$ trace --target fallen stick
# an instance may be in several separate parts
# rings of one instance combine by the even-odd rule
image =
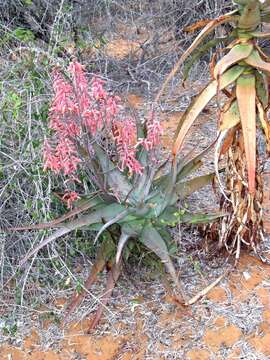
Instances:
[[[187,306],[191,305],[198,301],[201,297],[205,296],[211,290],[227,275],[229,271],[226,271],[223,275],[219,276],[215,281],[205,288],[198,293],[194,296],[188,301],[183,305]]]

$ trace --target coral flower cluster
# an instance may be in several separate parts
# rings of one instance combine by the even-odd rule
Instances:
[[[84,142],[83,140],[86,134],[92,141],[96,141],[95,137],[104,129],[111,134],[110,138],[114,141],[118,159],[118,166],[121,171],[128,170],[129,175],[135,173],[142,174],[143,167],[136,157],[137,149],[139,145],[143,145],[147,151],[151,150],[160,144],[160,138],[162,130],[154,112],[151,113],[147,122],[147,137],[143,139],[137,139],[137,129],[136,122],[132,119],[124,117],[119,97],[109,95],[104,87],[105,81],[96,77],[93,78],[89,86],[86,76],[84,66],[76,61],[72,61],[68,69],[68,73],[69,77],[65,77],[59,68],[55,68],[52,74],[54,95],[49,114],[50,121],[49,126],[54,132],[54,137],[51,141],[45,140],[44,147],[44,169],[49,169],[56,173],[62,173],[72,179],[76,179],[76,173],[78,166],[83,160],[78,153],[78,149]],[[69,207],[78,198],[75,192],[66,193],[63,200],[67,202]]]
[[[124,121],[115,121],[113,124],[113,133],[116,145],[119,158],[119,168],[123,171],[127,167],[130,174],[134,173],[133,172],[141,174],[143,171],[143,167],[136,158],[136,153],[137,149],[136,148],[138,144],[137,141],[137,130],[135,122],[131,119],[128,119]]]
[[[148,117],[147,122],[147,137],[144,139],[140,139],[139,143],[143,145],[148,151],[151,150],[160,145],[161,140],[161,136],[163,133],[163,129],[159,121],[157,120],[155,112],[151,111]]]

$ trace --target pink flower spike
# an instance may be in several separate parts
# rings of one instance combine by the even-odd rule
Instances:
[[[69,209],[72,208],[73,203],[79,199],[80,199],[79,195],[74,191],[72,191],[66,190],[64,196],[63,194],[62,200],[67,204],[67,208]]]
[[[61,166],[61,170],[63,170],[64,174],[65,175],[69,175],[75,172],[76,172],[78,163],[82,162],[81,161],[77,156],[77,151],[73,143],[70,139],[66,138],[61,138],[55,150],[55,153],[58,159]]]
[[[84,114],[84,124],[89,130],[92,135],[95,135],[97,131],[101,129],[103,125],[103,117],[101,112],[97,109],[93,109],[91,110],[87,110]]]
[[[119,103],[121,99],[117,96],[109,96],[106,102],[106,125],[110,125],[113,120],[117,115],[119,112],[121,108],[120,104]]]
[[[146,150],[148,151],[153,149],[161,144],[161,137],[163,133],[163,129],[160,123],[156,118],[156,114],[152,111],[151,111],[148,118],[146,125],[147,129],[147,137],[144,139],[140,139],[138,143],[138,145],[140,144],[145,147]]]
[[[50,111],[50,112],[54,114],[63,115],[67,113],[77,113],[78,111],[77,105],[75,100],[74,98],[73,89],[71,85],[64,79],[62,74],[61,74],[57,68],[53,72],[53,87],[55,95],[52,104]]]
[[[119,163],[120,163],[119,167],[122,172],[126,166],[127,167],[130,175],[132,175],[134,171],[136,173],[142,174],[143,170],[143,167],[136,158],[137,129],[135,123],[130,119],[122,122],[120,121],[113,121],[113,133],[119,158]]]
[[[92,94],[93,98],[97,101],[101,100],[105,100],[107,97],[107,92],[104,90],[103,85],[105,82],[105,81],[100,79],[96,77],[92,79]]]
[[[83,116],[83,114],[89,107],[91,102],[90,100],[88,88],[88,82],[85,73],[84,69],[85,67],[78,62],[77,61],[73,61],[69,66],[68,70],[72,75],[74,83],[74,85],[76,93],[76,99],[78,103],[79,107],[79,111]]]
[[[48,168],[49,169],[57,173],[59,172],[61,167],[59,161],[59,160],[53,153],[53,151],[50,145],[47,140],[48,139],[45,139],[44,143],[43,158],[44,162],[44,166],[43,168],[45,172]]]

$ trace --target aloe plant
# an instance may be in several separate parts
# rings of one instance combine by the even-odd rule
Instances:
[[[216,97],[219,111],[218,120],[219,137],[216,145],[215,160],[217,178],[222,194],[221,207],[228,215],[220,220],[220,225],[211,229],[219,234],[219,247],[225,246],[231,253],[235,253],[238,260],[240,253],[241,245],[245,244],[257,251],[259,242],[264,239],[262,219],[262,195],[263,189],[256,140],[256,128],[262,127],[268,152],[270,148],[270,127],[267,115],[269,104],[268,78],[270,71],[269,59],[259,46],[258,39],[270,38],[270,33],[260,32],[262,22],[270,22],[270,2],[254,0],[234,0],[235,10],[216,19],[198,23],[189,27],[186,31],[193,31],[207,24],[176,64],[164,83],[155,101],[159,100],[167,85],[185,61],[184,74],[185,79],[192,65],[204,52],[219,43],[224,44],[225,55],[215,62],[221,51],[214,55],[210,67],[212,79],[190,105],[179,122],[173,149],[173,157],[181,150],[186,135],[196,119],[212,98]],[[214,38],[206,43],[203,42],[217,27],[226,23],[232,24],[233,28],[227,36],[222,38]],[[222,183],[217,170],[219,162],[222,157],[226,157],[225,184]]]
[[[215,219],[221,214],[193,214],[179,208],[177,202],[210,182],[215,174],[204,175],[188,180],[184,179],[203,164],[201,159],[205,151],[194,158],[188,156],[184,159],[172,162],[171,158],[160,160],[161,154],[158,149],[161,144],[161,128],[155,113],[151,112],[144,125],[126,116],[119,98],[110,95],[104,88],[102,79],[92,78],[90,90],[84,69],[78,62],[73,61],[66,77],[60,69],[53,70],[54,97],[50,111],[50,126],[53,138],[45,141],[44,152],[45,169],[65,175],[68,180],[69,187],[74,186],[65,192],[63,199],[71,210],[59,218],[49,223],[10,229],[17,230],[56,228],[54,232],[28,253],[21,263],[25,263],[30,257],[51,242],[78,229],[84,229],[95,233],[94,243],[98,248],[96,260],[85,285],[85,289],[89,289],[109,261],[111,265],[108,275],[106,291],[90,328],[96,327],[104,308],[121,273],[122,262],[128,260],[134,249],[134,244],[140,245],[140,249],[147,248],[156,255],[167,270],[176,286],[180,301],[185,301],[185,295],[168,250],[170,235],[167,228],[180,223],[204,223]],[[89,181],[94,189],[93,194],[83,194],[79,176],[79,169]],[[82,301],[85,292],[74,295],[68,310],[68,314]],[[106,236],[101,236],[106,231]]]

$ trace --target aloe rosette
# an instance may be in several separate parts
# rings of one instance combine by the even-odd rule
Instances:
[[[10,229],[15,230],[57,228],[54,232],[28,253],[21,263],[22,264],[49,243],[78,229],[89,230],[95,234],[93,241],[98,248],[95,262],[83,289],[89,289],[96,280],[99,273],[110,263],[106,290],[90,328],[96,327],[104,308],[121,273],[122,262],[127,260],[138,247],[147,248],[159,258],[174,282],[181,301],[185,302],[185,296],[169,253],[168,247],[172,239],[167,226],[174,226],[180,223],[204,223],[215,219],[221,214],[193,214],[180,208],[177,202],[213,180],[214,174],[203,175],[187,181],[185,178],[202,165],[201,159],[205,151],[193,158],[189,157],[173,162],[169,159],[160,161],[161,127],[155,113],[151,111],[144,125],[125,115],[120,99],[109,94],[104,87],[104,80],[94,77],[89,86],[83,66],[74,60],[69,67],[67,76],[58,68],[54,69],[53,76],[54,97],[51,105],[49,126],[52,132],[52,138],[44,142],[44,168],[65,176],[73,187],[65,192],[63,199],[69,207],[73,207],[70,212],[49,223]],[[82,187],[78,170],[87,176],[94,190],[92,194],[81,194]],[[85,295],[85,291],[79,294],[75,294],[68,309],[68,314],[79,304]],[[106,237],[101,235],[106,232]]]
[[[260,31],[260,27],[263,22],[270,22],[270,2],[254,0],[234,0],[237,9],[216,19],[198,23],[189,27],[186,31],[194,31],[206,24],[187,51],[181,57],[164,83],[156,99],[158,101],[168,83],[185,61],[184,74],[185,80],[193,63],[204,53],[217,44],[223,44],[225,55],[215,62],[221,51],[214,55],[210,65],[212,79],[190,105],[180,120],[175,139],[173,150],[174,157],[180,151],[187,133],[198,116],[208,103],[216,96],[218,104],[219,114],[218,118],[219,136],[216,147],[215,161],[218,182],[222,191],[221,207],[229,214],[221,220],[221,225],[218,229],[219,239],[219,246],[224,246],[239,259],[241,244],[245,244],[257,251],[259,242],[263,239],[262,208],[263,188],[258,157],[256,140],[257,128],[263,128],[267,148],[269,152],[270,144],[269,121],[267,115],[269,104],[268,80],[270,71],[269,59],[259,46],[259,40],[269,38],[270,33]],[[232,25],[232,29],[226,37],[218,38],[202,43],[214,29],[226,23]],[[220,158],[225,156],[227,157],[225,173],[225,185],[223,185],[218,173],[218,165]]]

